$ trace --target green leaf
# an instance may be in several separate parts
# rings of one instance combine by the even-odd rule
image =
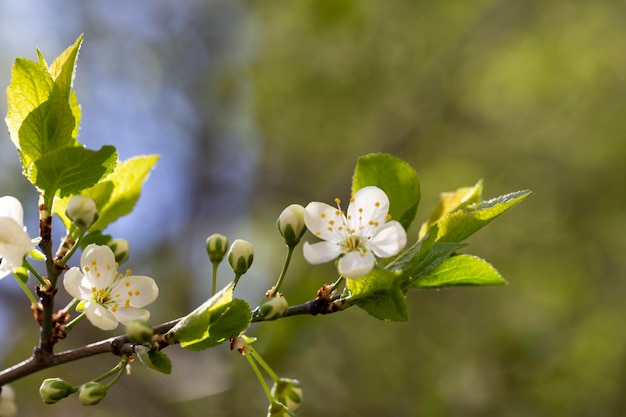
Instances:
[[[438,220],[443,216],[461,209],[471,204],[480,202],[481,200],[483,185],[482,187],[482,180],[477,182],[473,187],[462,187],[453,192],[445,192],[440,194],[438,204],[432,212],[428,220],[422,224],[419,234],[420,238],[425,235],[429,228]]]
[[[247,329],[251,321],[252,312],[249,305],[246,301],[239,299],[234,299],[223,308],[216,311],[211,314],[210,324],[205,337],[192,341],[181,343],[181,346],[187,349],[196,351],[203,350],[216,346],[230,339],[231,337],[239,335]]]
[[[462,285],[503,285],[507,283],[493,266],[484,260],[474,256],[462,254],[446,258],[437,268],[428,275],[414,281],[411,285],[414,288],[437,288]]]
[[[76,58],[82,39],[82,35],[74,45],[70,46],[53,64],[49,71],[39,50],[37,63],[23,58],[17,58],[13,66],[11,83],[7,89],[8,109],[6,120],[11,138],[20,153],[25,174],[30,178],[29,173],[35,161],[49,153],[65,147],[77,146],[76,137],[80,115],[80,109],[71,88]]]
[[[453,253],[466,245],[465,243],[447,242],[436,242],[437,230],[436,224],[429,232],[428,235],[421,239],[412,246],[406,250],[384,268],[394,272],[398,272],[402,274],[402,281],[401,288],[405,289],[412,286],[413,282],[423,276],[428,274],[438,266]]]
[[[192,350],[203,350],[218,345],[233,336],[239,336],[250,324],[252,313],[247,302],[232,297],[235,284],[231,283],[185,317],[173,328],[167,333],[166,338],[171,338],[184,348]]]
[[[75,65],[79,50],[83,40],[83,35],[81,34],[74,44],[69,47],[53,61],[48,70],[59,89],[61,93],[65,96],[66,100],[69,100],[75,73]]]
[[[111,174],[102,181],[88,189],[81,191],[81,195],[93,198],[98,208],[99,217],[96,223],[91,227],[91,231],[104,230],[110,223],[131,212],[141,194],[142,186],[158,159],[157,155],[135,157],[123,162],[119,161]],[[55,200],[54,211],[63,221],[67,228],[71,223],[65,215],[65,210],[69,197],[59,200]]]
[[[420,198],[420,184],[417,174],[409,164],[402,160],[387,154],[377,153],[363,156],[358,159],[353,179],[352,190],[353,195],[362,188],[368,186],[376,186],[382,189],[390,199],[390,214],[392,218],[400,222],[406,231],[414,219]]]
[[[347,301],[358,306],[374,317],[386,321],[406,321],[408,317],[407,307],[404,293],[400,287],[400,275],[383,269],[375,268],[366,276],[356,279],[348,279],[346,285],[350,295],[347,299]]]
[[[50,202],[58,191],[60,197],[76,194],[83,190],[93,186],[112,172],[116,165],[117,159],[116,149],[112,146],[103,146],[99,151],[90,150],[80,147],[63,148],[45,155],[35,162],[34,166],[29,175],[31,182],[41,190]],[[52,207],[49,203],[46,207]]]
[[[171,361],[167,355],[160,351],[151,349],[146,346],[141,345],[137,345],[135,348],[135,352],[141,363],[149,368],[162,373],[167,374],[171,374],[172,368]]]
[[[480,229],[497,217],[527,197],[531,192],[527,190],[523,190],[504,195],[490,200],[468,206],[463,209],[448,214],[439,219],[436,223],[439,228],[437,242],[460,242]]]

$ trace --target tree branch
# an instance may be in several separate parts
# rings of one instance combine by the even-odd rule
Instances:
[[[44,369],[105,353],[110,353],[117,356],[134,353],[133,344],[129,343],[127,336],[121,335],[96,342],[80,347],[57,353],[47,352],[35,347],[33,356],[0,372],[0,388],[4,385]],[[312,315],[329,314],[344,310],[352,305],[348,300],[338,297],[332,298],[319,297],[315,299],[298,305],[290,306],[281,318],[306,314]],[[176,325],[183,317],[154,326],[154,334],[164,334]],[[264,321],[262,317],[258,316],[258,307],[253,314],[252,323]]]

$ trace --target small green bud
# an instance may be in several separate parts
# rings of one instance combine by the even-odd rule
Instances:
[[[99,403],[105,396],[107,392],[107,387],[99,382],[91,381],[84,384],[79,387],[79,399],[82,405],[95,405]]]
[[[293,247],[297,245],[307,229],[304,220],[304,207],[297,204],[292,204],[283,210],[277,221],[277,226],[288,247]]]
[[[252,245],[245,240],[237,239],[232,243],[228,256],[228,260],[233,270],[237,274],[244,274],[250,267],[253,261],[254,251]]]
[[[86,230],[93,225],[98,218],[98,213],[95,201],[88,197],[80,195],[74,195],[69,201],[66,208],[66,215],[74,224],[82,230]]]
[[[60,378],[48,378],[43,381],[39,389],[40,396],[44,403],[49,404],[53,404],[75,392],[75,390],[69,383],[64,380]]]
[[[148,342],[152,340],[153,333],[153,329],[150,323],[145,320],[137,319],[130,322],[126,325],[126,333],[131,343],[142,344]]]
[[[127,240],[119,238],[114,239],[107,243],[107,246],[114,252],[115,260],[119,265],[129,259],[129,245]]]
[[[288,307],[288,303],[284,296],[268,297],[262,302],[259,308],[259,316],[267,320],[274,320],[280,317],[287,311]]]
[[[223,259],[228,249],[229,242],[227,237],[223,235],[219,234],[214,234],[207,238],[206,244],[206,248],[209,258],[212,263],[220,263]]]
[[[15,403],[15,396],[13,391],[11,387],[7,385],[1,386],[0,399],[0,417],[15,417],[17,414],[17,407]]]
[[[303,393],[301,382],[295,379],[281,378],[274,384],[271,390],[272,396],[279,402],[287,407],[291,411],[295,411],[301,406]]]

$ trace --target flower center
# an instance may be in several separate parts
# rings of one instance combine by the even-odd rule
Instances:
[[[106,304],[109,300],[109,292],[105,290],[93,288],[92,290],[94,293],[94,300],[100,304]]]

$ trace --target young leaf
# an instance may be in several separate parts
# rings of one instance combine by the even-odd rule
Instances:
[[[384,268],[394,272],[402,273],[402,281],[401,288],[404,289],[411,287],[413,282],[423,276],[428,274],[442,263],[447,258],[456,251],[467,245],[463,243],[449,242],[436,242],[435,239],[437,235],[437,226],[435,225],[426,236],[401,254]]]
[[[252,314],[249,306],[244,300],[233,299],[232,294],[235,285],[231,283],[181,320],[175,327],[171,329],[165,337],[172,339],[177,342],[184,348],[192,350],[202,350],[220,344],[232,336],[237,336],[249,326]]]
[[[151,349],[146,346],[141,345],[137,345],[135,348],[135,352],[141,363],[149,368],[162,373],[167,374],[171,374],[172,368],[171,362],[168,356],[163,353],[163,352]]]
[[[411,287],[416,288],[437,288],[462,285],[503,285],[507,283],[493,266],[484,260],[474,256],[463,254],[449,257],[442,261],[437,268],[428,275],[419,278],[411,283]]]
[[[90,197],[95,201],[99,211],[99,217],[96,223],[91,227],[91,231],[104,230],[110,223],[131,212],[141,194],[142,185],[159,158],[157,155],[135,157],[123,162],[119,161],[114,170],[108,177],[94,186],[81,192],[81,194]],[[54,201],[54,211],[63,221],[67,228],[71,223],[64,213],[70,197]]]
[[[404,293],[400,287],[400,275],[383,269],[375,268],[366,276],[356,279],[348,279],[346,285],[350,293],[347,301],[360,307],[374,317],[386,321],[406,321],[408,317],[407,307]]]
[[[197,351],[207,349],[218,345],[229,339],[240,334],[246,330],[251,322],[252,312],[249,305],[246,301],[239,299],[232,299],[227,305],[212,312],[210,319],[210,323],[205,336],[197,340],[181,343],[181,347],[191,350]]]
[[[460,242],[480,229],[497,217],[527,197],[531,192],[527,190],[510,193],[487,201],[467,206],[463,209],[448,214],[439,219],[436,223],[439,229],[437,240],[439,242]]]
[[[37,51],[39,63],[22,58],[16,59],[12,71],[11,83],[7,89],[8,109],[6,120],[11,138],[20,153],[25,174],[29,174],[34,162],[48,153],[65,147],[78,145],[75,140],[78,129],[78,120],[80,116],[80,109],[71,88],[77,54],[82,40],[82,35],[77,41],[58,57],[49,69],[40,51]]]
[[[402,160],[387,154],[377,153],[363,156],[358,159],[353,179],[352,195],[365,186],[376,186],[382,189],[390,199],[390,209],[389,213],[393,219],[399,221],[406,230],[414,219],[420,198],[420,184],[417,174],[411,166]]]
[[[473,187],[462,187],[453,192],[445,192],[440,194],[438,204],[432,212],[428,220],[422,224],[419,234],[420,238],[424,236],[432,225],[443,216],[456,211],[462,209],[470,204],[480,202],[481,200],[483,185],[482,187],[482,180],[477,182]]]
[[[113,171],[117,160],[117,152],[113,146],[103,146],[100,150],[96,151],[86,149],[82,147],[68,147],[46,154],[34,163],[34,167],[29,174],[30,181],[42,191],[47,198],[46,206],[51,207],[52,199],[58,191],[59,195],[63,197],[79,193],[85,189],[93,186]]]

